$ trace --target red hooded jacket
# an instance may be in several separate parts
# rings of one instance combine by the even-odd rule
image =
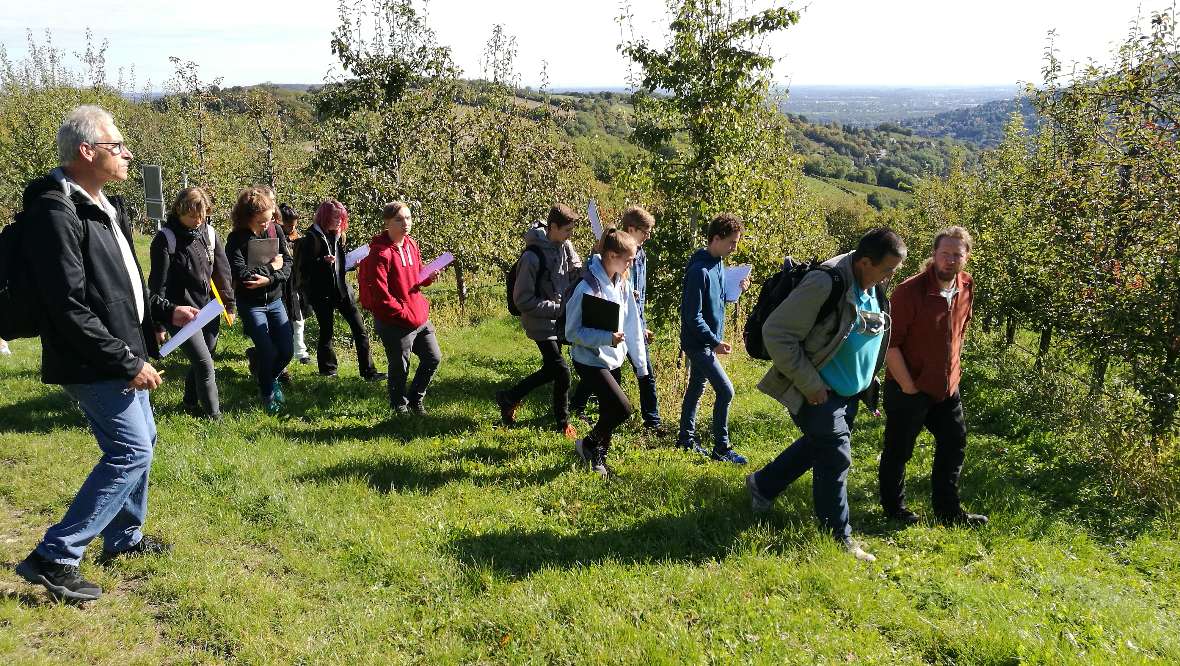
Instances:
[[[402,247],[398,248],[383,231],[372,239],[368,256],[359,263],[358,274],[360,300],[363,307],[382,323],[409,329],[414,329],[426,323],[429,316],[429,302],[421,293],[418,279],[422,266],[419,249],[415,241],[409,236],[404,237]]]

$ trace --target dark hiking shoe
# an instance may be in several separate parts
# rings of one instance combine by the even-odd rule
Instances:
[[[910,509],[903,507],[896,510],[885,510],[885,516],[891,521],[899,523],[906,526],[916,524],[921,522],[921,517]]]
[[[727,462],[738,465],[745,465],[748,461],[745,457],[731,448],[721,452],[714,451],[710,454],[711,460],[722,462]]]
[[[285,386],[290,386],[292,379],[290,374],[288,370],[285,369],[278,375],[277,380],[278,384]]]
[[[664,438],[671,436],[671,431],[660,423],[653,424],[644,424],[644,430],[649,437]]]
[[[591,470],[604,479],[609,478],[614,475],[614,471],[606,462],[606,450],[601,447],[596,447],[590,453],[590,462]]]
[[[497,391],[495,395],[495,400],[499,409],[502,423],[509,426],[516,424],[516,412],[520,403],[512,401],[506,391]]]
[[[44,559],[34,551],[15,567],[16,573],[30,583],[44,586],[54,599],[83,602],[97,600],[102,594],[101,587],[81,577],[79,568],[75,565],[59,564]]]
[[[325,377],[338,377],[338,370],[321,370],[318,375]]]
[[[117,552],[104,551],[97,561],[101,564],[106,564],[118,558],[125,557],[144,556],[167,555],[171,552],[172,546],[166,542],[155,537],[144,535],[139,542],[127,549]]]
[[[686,452],[706,458],[711,458],[711,453],[697,442],[695,440],[687,443],[677,443],[677,447]]]
[[[386,380],[387,374],[383,372],[374,372],[362,376],[366,382],[378,382]]]
[[[988,519],[987,515],[969,513],[963,510],[958,510],[960,511],[950,514],[937,515],[938,522],[944,525],[949,526],[981,527],[988,523]]]
[[[298,362],[302,365],[309,365],[312,360],[310,356],[303,356],[298,359]]]
[[[424,407],[422,403],[418,402],[416,403],[409,403],[407,408],[413,415],[421,417],[426,416],[427,412]]]

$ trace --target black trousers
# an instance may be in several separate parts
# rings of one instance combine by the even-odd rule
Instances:
[[[535,341],[542,358],[542,367],[522,380],[506,392],[513,402],[521,402],[531,391],[549,383],[553,383],[553,415],[560,426],[569,422],[568,394],[571,382],[571,372],[562,353],[560,342],[552,340]]]
[[[634,411],[632,405],[620,386],[621,378],[621,368],[610,370],[600,367],[585,365],[575,362],[574,367],[583,385],[597,398],[599,405],[599,418],[585,438],[594,446],[608,449],[615,429],[629,418]]]
[[[369,338],[365,330],[360,313],[351,297],[336,296],[325,299],[316,299],[311,303],[319,326],[319,334],[317,348],[317,358],[320,373],[331,373],[336,371],[338,366],[336,355],[332,348],[334,332],[334,315],[337,310],[341,313],[350,329],[357,353],[360,375],[366,377],[373,375],[376,371],[371,355]]]
[[[959,481],[965,457],[967,433],[961,399],[958,391],[941,402],[936,402],[927,394],[906,395],[895,381],[889,380],[885,383],[884,400],[886,419],[883,450],[879,467],[879,490],[881,503],[886,512],[895,512],[905,506],[905,468],[912,455],[916,439],[923,428],[929,429],[935,440],[934,462],[931,475],[932,493],[932,508],[936,515],[949,516],[960,511]]]
[[[647,374],[643,377],[637,377],[640,401],[640,411],[643,419],[644,425],[650,428],[658,428],[663,424],[659,413],[657,387],[650,355],[647,362]],[[591,391],[588,385],[580,381],[570,400],[570,409],[579,412],[585,409],[588,403]]]

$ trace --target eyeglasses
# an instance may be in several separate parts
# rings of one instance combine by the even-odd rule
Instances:
[[[110,152],[114,156],[119,156],[126,152],[129,152],[126,146],[125,142],[96,142],[90,145],[99,146],[111,146]]]

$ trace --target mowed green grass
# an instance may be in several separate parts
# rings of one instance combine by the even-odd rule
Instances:
[[[43,591],[21,582],[12,569],[63,511],[99,454],[80,413],[59,389],[39,383],[37,342],[16,341],[13,356],[0,358],[0,663],[878,663],[1179,662],[1180,543],[1174,523],[1166,517],[1134,516],[1116,531],[1086,518],[1117,498],[1065,502],[1058,492],[1074,482],[1037,469],[1033,445],[973,433],[963,485],[971,507],[991,514],[992,524],[976,531],[923,524],[898,532],[885,521],[874,500],[882,421],[865,414],[855,435],[850,491],[854,528],[880,560],[867,566],[842,553],[813,527],[809,474],[790,488],[767,518],[751,516],[741,468],[691,459],[663,442],[647,441],[632,421],[619,435],[610,458],[619,475],[605,483],[577,463],[570,444],[549,429],[547,390],[534,395],[522,410],[520,427],[499,428],[491,393],[533,370],[538,356],[511,319],[491,319],[471,327],[441,329],[444,359],[422,419],[389,416],[382,387],[360,381],[351,349],[341,349],[341,377],[320,378],[312,366],[294,365],[288,413],[276,418],[261,413],[248,379],[239,326],[225,333],[217,372],[227,419],[211,425],[180,413],[185,362],[179,354],[162,362],[167,384],[152,395],[160,433],[151,480],[149,531],[174,543],[173,555],[96,566],[89,553],[82,572],[108,590],[100,601],[81,607],[49,602]],[[771,460],[797,433],[781,408],[754,388],[763,366],[738,353],[726,363],[739,393],[732,412],[733,442],[757,467]],[[685,380],[670,336],[660,339],[657,357],[664,417],[674,424]],[[924,435],[911,468],[911,506],[928,515],[930,440]],[[973,394],[1003,391],[1001,381],[965,386],[969,410]],[[700,413],[707,428],[709,398]]]

